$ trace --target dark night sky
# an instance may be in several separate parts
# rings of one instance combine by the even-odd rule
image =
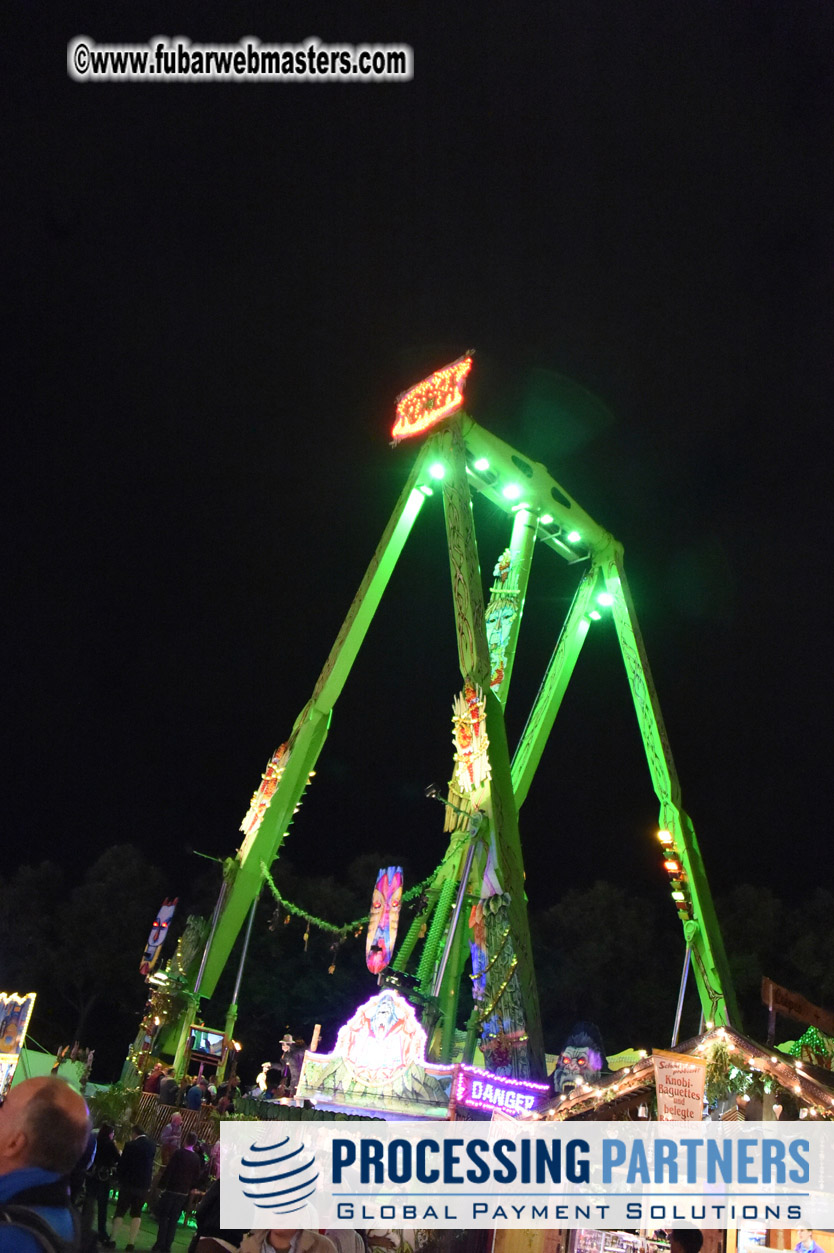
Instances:
[[[716,894],[747,878],[795,900],[830,868],[828,543],[832,301],[833,11],[828,3],[573,2],[492,6],[370,0],[360,3],[214,6],[91,4],[13,36],[5,74],[13,93],[5,191],[13,337],[5,505],[7,612],[4,818],[6,867],[47,856],[75,866],[120,841],[140,843],[167,869],[173,894],[195,873],[185,845],[227,856],[265,761],[305,704],[415,454],[387,444],[396,393],[474,344],[479,354],[467,399],[473,417],[552,473],[626,548],[626,562],[684,791]],[[299,869],[340,871],[359,850],[399,847],[425,875],[444,850],[440,811],[421,790],[451,773],[450,706],[459,681],[439,501],[413,537],[335,717],[316,780],[286,847]],[[541,905],[600,876],[665,893],[651,834],[657,811],[610,623],[588,643],[522,821],[531,898]],[[414,46],[415,80],[404,85],[76,84],[65,75],[66,41],[79,33],[107,43],[186,33],[192,40],[397,40]],[[508,722],[515,740],[572,593],[572,576],[544,549],[536,557]],[[505,534],[478,514],[482,567],[489,574]]]

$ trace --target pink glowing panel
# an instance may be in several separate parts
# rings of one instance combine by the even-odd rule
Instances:
[[[504,1077],[476,1067],[459,1066],[455,1094],[456,1102],[468,1107],[487,1111],[500,1110],[505,1113],[518,1115],[532,1111],[550,1090],[549,1085]]]

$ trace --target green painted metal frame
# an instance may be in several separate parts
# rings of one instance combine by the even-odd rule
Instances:
[[[684,869],[685,937],[692,948],[695,976],[706,1019],[715,1024],[739,1021],[728,965],[694,829],[680,802],[680,788],[623,567],[621,546],[571,498],[542,465],[526,459],[463,413],[445,422],[425,441],[306,707],[297,718],[289,741],[290,753],[281,781],[254,837],[243,842],[227,881],[223,908],[207,949],[199,995],[211,996],[261,884],[261,863],[270,865],[277,856],[326,738],[333,709],[399,557],[432,486],[428,468],[433,460],[446,460],[452,469],[443,486],[461,674],[480,683],[485,693],[493,779],[486,808],[496,836],[502,874],[512,901],[511,912],[534,1073],[539,1071],[543,1054],[537,996],[523,886],[524,872],[517,816],[531,785],[546,742],[590,626],[589,616],[593,594],[603,586],[613,598],[612,610],[653,784],[661,804],[660,822],[670,833]],[[471,504],[473,492],[486,497],[508,515],[523,516],[528,548],[534,538],[570,564],[587,564],[517,750],[511,762],[502,718],[510,673],[496,695],[489,687],[490,667],[484,624],[484,604]],[[439,999],[449,1021],[459,990],[443,988]],[[462,939],[456,945],[448,982],[460,977]],[[521,497],[511,504],[502,492],[509,481],[521,484]],[[508,656],[511,671],[521,614],[519,610]],[[522,602],[532,554],[526,552],[522,583]],[[446,876],[463,863],[457,856],[447,863]]]

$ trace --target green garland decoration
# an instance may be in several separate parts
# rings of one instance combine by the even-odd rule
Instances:
[[[287,913],[303,919],[308,927],[313,926],[320,930],[338,937],[343,940],[351,933],[363,928],[369,923],[370,914],[341,926],[337,926],[315,916],[286,900],[279,891],[265,863],[261,861],[261,868],[264,879],[275,899]],[[403,904],[417,897],[431,884],[437,873],[436,869],[431,875],[404,894],[402,898]]]
[[[809,1026],[803,1035],[789,1046],[781,1050],[788,1055],[801,1058],[806,1050],[815,1057],[822,1059],[819,1064],[830,1068],[834,1057],[834,1039],[824,1034],[816,1026]]]
[[[710,1106],[734,1094],[761,1100],[765,1094],[785,1095],[790,1100],[795,1100],[795,1094],[775,1077],[760,1069],[748,1069],[738,1064],[738,1060],[733,1057],[726,1043],[715,1042],[707,1055],[705,1093]]]

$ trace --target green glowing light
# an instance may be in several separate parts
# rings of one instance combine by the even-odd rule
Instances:
[[[596,610],[591,610],[589,614],[590,619],[594,621],[601,621],[601,614]]]
[[[567,538],[568,542],[572,543],[576,543],[580,541],[581,537],[580,533],[574,530],[568,533]]]
[[[483,457],[476,460],[473,464],[476,471],[481,472],[486,472],[489,468],[489,462],[487,458]]]
[[[505,486],[502,490],[502,494],[508,501],[518,500],[521,495],[521,488],[518,484],[510,483]]]
[[[614,602],[614,596],[607,592],[602,592],[596,598],[598,604],[604,607],[610,607]]]
[[[444,478],[446,471],[445,466],[439,462],[434,462],[429,468],[429,473],[432,478],[436,480],[440,480]]]
[[[544,525],[548,525],[552,523],[553,519],[552,515],[548,514],[543,514],[540,519],[540,522]]]

